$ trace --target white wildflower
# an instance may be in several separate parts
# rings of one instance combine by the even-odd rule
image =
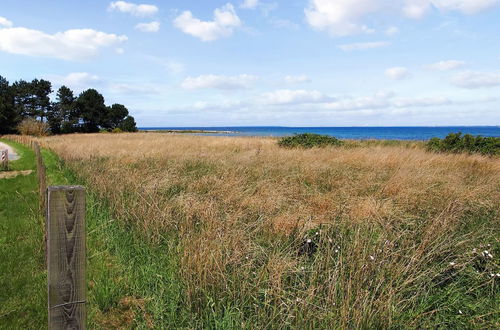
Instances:
[[[464,313],[460,310],[457,312],[462,315]]]
[[[308,240],[305,242],[310,243],[313,241],[311,239],[306,239]]]
[[[454,262],[450,262],[449,265],[453,267],[454,266],[457,264]]]
[[[375,257],[370,255],[369,257],[371,261],[374,261],[375,259]]]

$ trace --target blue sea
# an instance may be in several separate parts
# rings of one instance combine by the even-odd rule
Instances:
[[[460,126],[438,127],[271,127],[258,126],[254,127],[144,127],[139,130],[194,130],[217,131],[223,131],[226,133],[203,133],[203,135],[222,136],[264,136],[277,137],[303,133],[314,133],[328,135],[346,139],[377,139],[400,140],[427,140],[433,137],[443,138],[450,133],[455,132],[460,132],[467,134],[486,136],[500,137],[500,126]]]

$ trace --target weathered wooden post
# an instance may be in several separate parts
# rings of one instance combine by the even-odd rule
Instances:
[[[46,215],[46,202],[47,204],[46,195],[46,177],[45,168],[39,144],[35,141],[34,148],[36,157],[37,167],[37,171],[39,186],[39,208],[43,215]]]
[[[47,229],[48,233],[48,315],[49,329],[85,329],[86,311],[86,291],[85,268],[86,259],[85,224],[85,188],[81,186],[48,186],[48,197]]]
[[[1,168],[5,169],[3,170],[8,170],[9,166],[8,161],[8,150],[0,150],[0,160]]]

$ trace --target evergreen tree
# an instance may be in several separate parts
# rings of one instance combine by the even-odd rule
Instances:
[[[47,116],[48,118],[49,125],[53,134],[66,133],[70,133],[78,131],[79,117],[76,105],[76,100],[72,90],[65,86],[61,86],[57,92],[56,100],[49,112]]]
[[[50,112],[51,104],[50,98],[49,96],[52,92],[52,86],[51,81],[34,79],[31,83],[31,91],[33,95],[33,103],[35,111],[35,116],[41,118],[39,120],[43,122],[46,117],[48,112]]]
[[[24,118],[30,117],[35,119],[37,112],[36,114],[36,109],[33,91],[31,83],[24,80],[19,80],[12,85],[12,89],[14,93],[14,101],[15,109],[19,117]]]
[[[19,118],[15,110],[14,101],[14,95],[13,90],[8,81],[4,77],[0,76],[0,134],[6,134],[15,132],[15,128],[19,121]]]
[[[131,116],[127,116],[122,122],[119,127],[122,131],[129,132],[137,132],[138,130],[136,126],[136,123],[133,117]]]
[[[80,94],[76,102],[77,108],[82,120],[82,131],[87,133],[98,132],[101,125],[105,122],[107,115],[107,107],[105,106],[104,97],[94,89],[88,89]]]
[[[107,119],[105,125],[103,125],[103,127],[109,129],[113,129],[119,127],[124,120],[128,115],[129,114],[128,110],[124,105],[118,104],[113,104],[112,106],[108,108],[107,115]]]

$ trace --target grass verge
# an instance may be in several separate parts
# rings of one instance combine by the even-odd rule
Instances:
[[[47,321],[46,310],[46,273],[44,266],[42,219],[38,212],[38,194],[36,173],[28,175],[5,179],[0,179],[0,329],[31,329],[44,328]],[[14,147],[20,156],[19,160],[10,162],[11,170],[17,171],[34,169],[34,153],[28,148],[20,144],[0,139],[0,140]]]

